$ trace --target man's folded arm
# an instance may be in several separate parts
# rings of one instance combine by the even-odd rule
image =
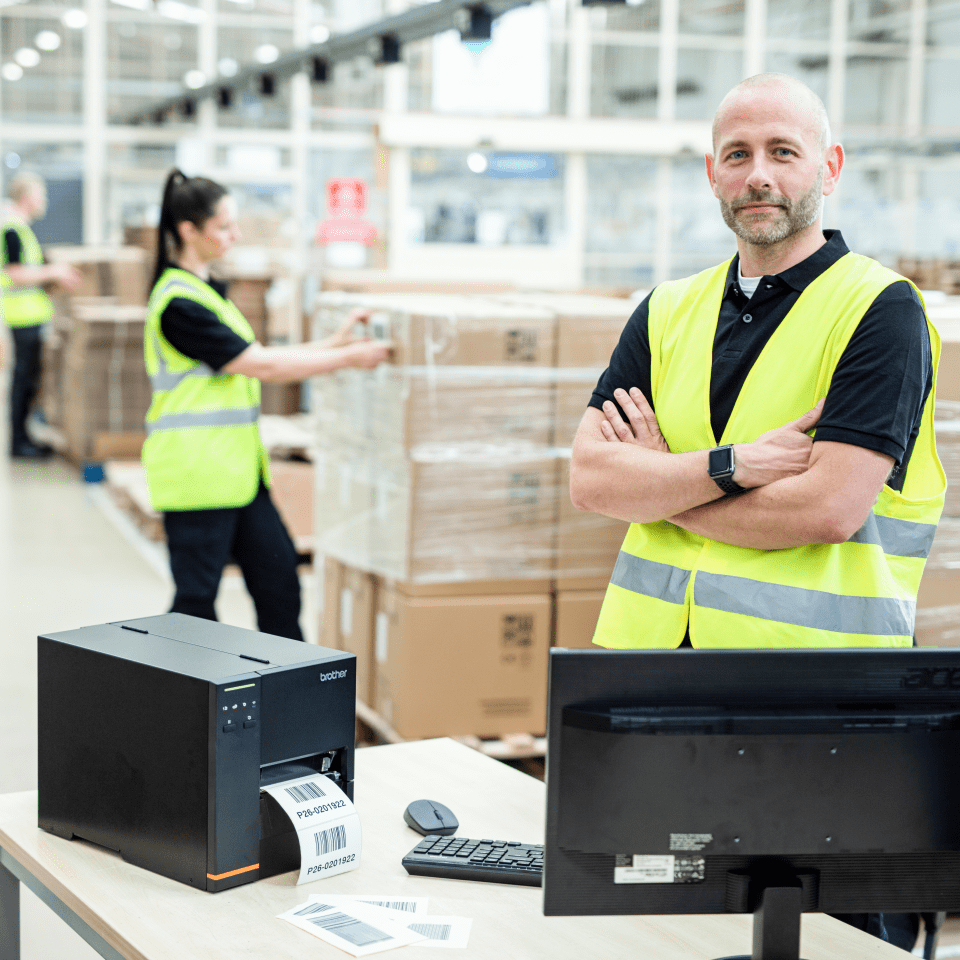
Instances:
[[[754,489],[740,496],[728,498],[678,514],[670,521],[691,532],[733,545],[758,549],[779,549],[819,543],[843,543],[864,524],[894,465],[894,459],[888,455],[845,443],[823,441],[814,443],[808,471]]]
[[[630,443],[607,442],[600,428],[607,418],[601,410],[589,406],[586,411],[573,443],[571,470],[571,500],[578,509],[597,513],[623,520],[642,523],[665,519],[719,499],[724,494],[707,474],[708,451],[675,454]]]

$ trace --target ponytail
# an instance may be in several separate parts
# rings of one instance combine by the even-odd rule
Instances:
[[[168,176],[164,187],[157,233],[156,263],[151,284],[152,289],[166,269],[175,263],[182,244],[178,228],[180,223],[189,221],[199,229],[215,214],[217,205],[228,192],[223,186],[209,179],[201,177],[188,178],[176,167]]]

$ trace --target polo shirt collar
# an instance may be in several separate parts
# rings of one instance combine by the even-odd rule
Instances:
[[[802,292],[807,286],[850,251],[838,230],[824,230],[823,233],[826,243],[804,260],[776,276],[780,281],[798,292]],[[739,252],[731,262],[727,275],[724,293],[724,298],[731,292],[731,288],[738,285]]]

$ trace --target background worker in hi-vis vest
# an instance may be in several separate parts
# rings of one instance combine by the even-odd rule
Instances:
[[[574,442],[570,493],[577,507],[631,522],[605,598],[593,642],[613,648],[906,646],[912,644],[918,584],[943,505],[945,478],[935,450],[932,417],[939,339],[912,284],[866,257],[850,253],[838,231],[822,230],[822,202],[837,186],[844,158],[841,146],[831,143],[826,111],[818,97],[800,82],[783,75],[760,75],[737,85],[721,103],[713,124],[713,152],[706,156],[706,173],[724,220],[737,237],[737,256],[699,275],[659,285],[634,312],[592,397]],[[861,917],[858,922],[909,948],[917,935],[916,918]]]
[[[236,202],[221,185],[202,177],[188,178],[176,169],[169,176],[164,190],[158,233],[158,252],[145,330],[145,361],[154,396],[146,418],[147,437],[142,453],[152,504],[163,516],[176,594],[171,611],[216,620],[214,605],[223,568],[231,557],[239,564],[256,609],[260,631],[300,640],[300,587],[297,571],[297,551],[269,495],[269,462],[259,435],[260,381],[293,382],[346,367],[373,368],[390,357],[391,344],[355,337],[351,330],[364,315],[355,315],[338,333],[324,341],[293,346],[262,346],[238,308],[226,296],[226,285],[211,277],[211,265],[239,239]]]
[[[10,391],[10,448],[12,456],[18,458],[43,458],[53,452],[49,447],[32,441],[27,430],[27,420],[38,391],[41,373],[43,325],[53,317],[53,305],[42,286],[57,283],[68,289],[76,287],[81,277],[75,268],[67,264],[45,264],[41,247],[29,224],[45,215],[47,208],[47,194],[44,180],[36,174],[24,173],[12,178],[8,186],[10,203],[3,215],[2,309],[5,322],[10,329],[14,350],[14,360]]]

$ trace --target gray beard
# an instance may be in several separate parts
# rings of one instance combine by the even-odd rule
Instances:
[[[822,193],[823,171],[821,167],[816,181],[809,191],[794,202],[768,191],[751,191],[747,197],[731,202],[720,199],[721,212],[725,223],[740,239],[757,246],[770,246],[781,242],[807,228],[817,221],[822,211],[823,197]],[[759,202],[774,203],[781,207],[783,214],[772,225],[768,219],[758,223],[744,222],[737,217],[742,205]]]

